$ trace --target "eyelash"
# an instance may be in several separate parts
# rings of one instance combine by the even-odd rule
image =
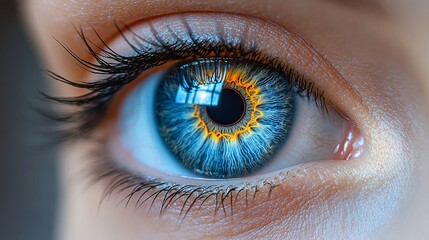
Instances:
[[[149,43],[157,50],[153,51],[145,51],[129,41],[125,36],[123,31],[117,23],[115,23],[118,32],[134,52],[135,56],[124,56],[112,50],[95,29],[92,29],[103,47],[96,44],[87,38],[82,28],[76,30],[95,62],[88,61],[78,56],[69,48],[57,40],[60,45],[82,66],[89,72],[93,74],[107,76],[99,80],[93,82],[71,81],[51,71],[46,71],[51,78],[74,87],[88,90],[88,93],[74,97],[56,97],[41,93],[45,98],[58,104],[78,107],[72,111],[67,112],[39,110],[44,116],[60,124],[56,132],[55,143],[62,143],[72,140],[87,138],[102,120],[114,95],[145,71],[173,60],[181,61],[203,57],[225,57],[257,62],[282,73],[292,82],[291,89],[301,96],[313,101],[324,112],[329,114],[330,106],[324,97],[324,92],[319,89],[308,79],[294,70],[288,65],[257,51],[255,47],[246,50],[242,44],[232,44],[228,42],[221,36],[220,41],[212,42],[206,39],[195,39],[191,29],[187,28],[190,41],[184,41],[178,37],[173,43],[165,42],[158,37],[156,42]],[[200,199],[199,208],[210,198],[215,199],[215,214],[221,207],[226,215],[225,201],[229,202],[232,214],[233,202],[237,200],[239,194],[245,194],[247,203],[249,198],[254,198],[261,187],[269,187],[269,196],[274,188],[278,186],[279,179],[265,180],[253,186],[247,185],[239,187],[231,186],[226,187],[213,185],[203,187],[199,186],[175,184],[152,178],[139,176],[120,166],[102,151],[96,151],[95,156],[103,156],[96,159],[94,166],[89,168],[90,172],[89,176],[95,176],[91,182],[95,183],[107,178],[111,179],[103,194],[100,204],[115,191],[122,192],[128,189],[133,189],[121,202],[126,201],[127,207],[133,197],[139,194],[136,207],[153,198],[150,207],[162,195],[162,203],[160,215],[172,204],[181,198],[186,198],[180,213],[184,218]],[[144,38],[132,32],[130,28],[123,26],[129,31],[140,41],[148,43]],[[288,170],[281,178],[293,178],[292,170]],[[104,149],[105,145],[102,141],[100,149]],[[153,30],[155,36],[157,31]]]
[[[147,211],[149,212],[157,199],[162,197],[162,204],[159,211],[161,217],[167,210],[171,206],[180,199],[184,199],[179,215],[183,221],[190,211],[196,206],[199,211],[204,205],[204,203],[214,199],[215,203],[214,216],[222,209],[223,213],[227,216],[227,208],[229,208],[231,217],[234,214],[233,207],[239,196],[244,197],[246,207],[250,201],[255,199],[261,188],[269,188],[267,196],[269,199],[272,191],[278,186],[280,181],[287,178],[292,180],[300,170],[289,170],[285,173],[281,172],[277,178],[269,180],[265,179],[253,185],[248,184],[240,186],[221,186],[217,185],[199,186],[184,184],[175,184],[154,178],[144,177],[131,173],[128,169],[122,168],[116,164],[111,160],[105,161],[110,158],[101,151],[95,151],[96,155],[101,157],[95,159],[91,168],[87,168],[89,179],[88,186],[104,180],[108,179],[107,185],[100,198],[99,206],[114,193],[121,193],[127,190],[131,190],[131,192],[121,199],[117,205],[123,203],[127,208],[134,197],[135,202],[134,205],[135,209],[140,208],[145,202],[151,202]]]

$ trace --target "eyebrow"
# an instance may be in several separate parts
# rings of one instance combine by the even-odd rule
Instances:
[[[323,1],[337,5],[342,6],[342,7],[365,13],[379,16],[383,17],[387,17],[388,13],[387,14],[387,10],[385,7],[380,1],[376,0],[321,0]]]

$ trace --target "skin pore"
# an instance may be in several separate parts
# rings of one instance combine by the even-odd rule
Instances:
[[[269,198],[255,198],[248,206],[241,197],[234,207],[234,215],[221,213],[213,216],[213,208],[206,207],[197,212],[191,212],[184,221],[179,221],[173,211],[159,218],[156,211],[145,211],[150,205],[144,205],[138,209],[116,206],[127,192],[113,194],[99,209],[100,198],[108,183],[102,181],[88,188],[82,171],[88,164],[88,153],[96,145],[82,140],[64,146],[61,157],[62,190],[58,229],[58,237],[63,239],[192,239],[236,238],[297,239],[426,239],[429,235],[429,207],[428,174],[429,164],[426,158],[429,140],[425,137],[428,132],[429,71],[427,67],[429,48],[429,31],[425,25],[429,20],[424,10],[429,7],[429,3],[422,1],[364,1],[358,4],[348,0],[289,0],[251,1],[247,0],[189,1],[151,1],[145,0],[105,1],[27,0],[22,3],[24,17],[38,47],[39,53],[47,68],[68,78],[82,80],[91,78],[55,40],[56,38],[84,59],[92,60],[73,26],[82,26],[89,38],[94,37],[91,26],[109,42],[119,38],[113,21],[118,21],[137,28],[150,20],[167,21],[168,16],[183,14],[226,13],[273,23],[299,37],[323,58],[315,60],[329,62],[333,73],[338,73],[347,83],[330,87],[333,104],[341,107],[362,132],[367,144],[365,155],[353,161],[336,161],[325,165],[321,163],[317,169],[297,174],[294,181],[287,180],[274,190]],[[57,96],[75,96],[82,93],[68,85],[53,83],[53,94]],[[279,32],[256,28],[259,38]],[[267,47],[270,51],[280,53],[284,50],[274,44]],[[326,82],[323,86],[330,86],[334,78],[318,75]],[[261,188],[261,194],[269,190]]]

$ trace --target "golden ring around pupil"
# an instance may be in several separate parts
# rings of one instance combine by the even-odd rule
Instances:
[[[249,79],[244,78],[245,74],[239,70],[228,71],[225,81],[226,88],[232,88],[227,86],[230,85],[236,88],[241,88],[246,95],[248,102],[245,102],[246,110],[250,108],[246,106],[249,105],[251,109],[249,121],[247,123],[243,123],[243,127],[233,133],[222,132],[221,130],[216,131],[210,128],[201,116],[202,106],[198,105],[194,105],[193,117],[197,118],[196,125],[196,129],[201,129],[204,133],[204,139],[211,138],[215,143],[223,139],[227,140],[231,142],[237,141],[240,136],[244,136],[253,133],[253,129],[254,129],[260,126],[260,124],[258,120],[264,116],[263,112],[259,108],[263,101],[263,97],[260,93],[260,89],[255,85],[255,80]],[[244,112],[243,114],[250,114]]]

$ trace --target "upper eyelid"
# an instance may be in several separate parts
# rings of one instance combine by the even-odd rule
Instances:
[[[301,73],[308,73],[310,79],[316,79],[315,86],[323,90],[329,95],[331,95],[330,99],[337,98],[342,100],[333,103],[332,105],[349,120],[356,123],[356,125],[363,125],[358,121],[356,113],[360,115],[360,119],[366,119],[365,125],[369,123],[368,120],[372,118],[370,112],[363,102],[359,95],[355,92],[351,86],[333,66],[321,55],[307,42],[294,33],[280,25],[257,18],[246,16],[223,13],[188,13],[184,14],[163,16],[158,18],[150,19],[146,22],[137,22],[133,25],[128,26],[126,30],[130,30],[134,31],[141,30],[142,26],[146,26],[153,35],[154,24],[158,24],[162,20],[168,22],[168,18],[188,22],[189,18],[203,18],[208,22],[212,21],[223,22],[232,22],[240,26],[244,23],[251,25],[253,27],[261,29],[264,27],[268,28],[271,32],[265,31],[255,38],[261,37],[265,33],[271,34],[267,38],[274,37],[280,42],[287,43],[288,47],[283,49],[284,53],[280,53],[271,51],[266,55],[282,55],[273,57],[277,59],[285,59],[296,61],[307,61],[310,65],[312,69],[309,71],[300,64],[301,68],[296,70],[296,63],[292,63],[294,69]],[[116,44],[124,45],[120,41],[123,41],[122,36],[118,39],[111,38],[106,41],[109,46]],[[243,34],[248,34],[250,27],[240,30]],[[145,36],[145,34],[138,33],[135,35]],[[290,59],[289,55],[296,55]],[[268,52],[264,48],[263,52]],[[186,26],[189,31],[189,25]],[[263,48],[262,44],[258,44]]]

